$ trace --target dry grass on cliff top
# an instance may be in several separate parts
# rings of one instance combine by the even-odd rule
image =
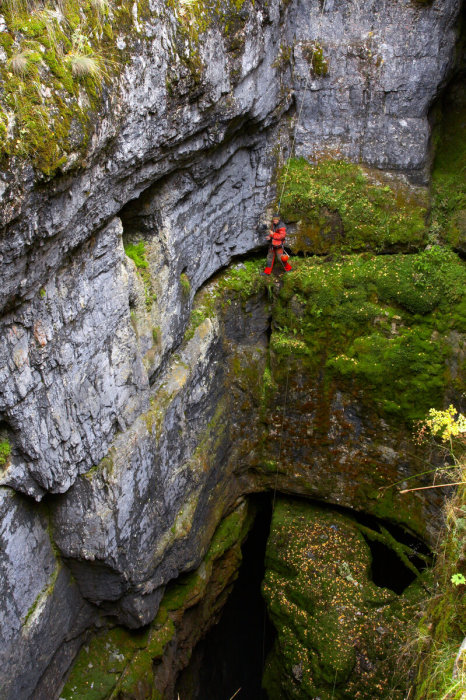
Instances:
[[[135,30],[136,19],[131,0],[116,3],[106,0],[89,0],[80,4],[69,0],[60,0],[55,3],[50,0],[3,0],[0,9],[0,167],[6,167],[9,160],[27,161],[46,176],[79,163],[86,149],[100,103],[102,86],[118,73],[126,58],[126,40]],[[144,13],[144,5],[141,1],[136,6],[138,13]],[[118,49],[117,35],[120,41]]]

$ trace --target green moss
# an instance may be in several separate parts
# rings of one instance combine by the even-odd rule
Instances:
[[[266,280],[259,274],[262,266],[262,260],[253,260],[228,267],[227,271],[218,275],[208,289],[200,291],[195,299],[189,322],[184,337],[185,342],[193,337],[196,329],[208,318],[213,318],[221,306],[225,307],[230,305],[234,299],[244,303],[252,296],[263,292],[266,288]]]
[[[410,422],[424,416],[429,407],[441,403],[448,380],[446,361],[450,348],[448,337],[452,329],[462,333],[466,329],[465,266],[457,256],[447,250],[436,247],[417,255],[403,256],[352,256],[336,262],[323,263],[319,260],[295,260],[294,272],[286,277],[273,312],[273,330],[270,344],[275,360],[294,358],[313,371],[325,369],[325,375],[355,389],[364,387],[382,412]],[[295,305],[300,307],[299,315],[292,312]]]
[[[396,650],[404,638],[405,625],[416,610],[422,597],[422,587],[414,586],[407,596],[398,596],[391,591],[376,586],[369,578],[371,557],[369,549],[356,524],[350,518],[304,503],[281,498],[276,501],[266,555],[266,573],[262,589],[277,635],[274,649],[267,661],[264,682],[268,695],[272,700],[284,697],[303,700],[313,697],[340,700],[351,698],[369,699],[373,698],[402,699],[403,693],[393,688],[393,675],[397,665]]]
[[[266,289],[267,283],[266,279],[259,274],[263,266],[263,260],[249,260],[230,267],[227,272],[220,277],[218,283],[218,294],[226,298],[229,296],[234,296],[244,301],[256,294],[263,292]]]
[[[314,76],[323,77],[327,77],[329,69],[328,62],[324,56],[323,48],[320,44],[316,43],[303,44],[303,52],[306,59],[310,65]]]
[[[145,297],[145,304],[147,311],[151,310],[153,304],[156,299],[156,295],[153,288],[153,284],[147,257],[146,241],[140,241],[136,243],[128,243],[124,245],[125,254],[134,261],[139,275],[143,281]]]
[[[57,579],[61,569],[61,566],[58,562],[49,582],[45,589],[41,591],[28,611],[22,623],[24,629],[32,622],[35,613],[38,609],[42,610],[42,606],[45,600],[51,596],[54,590]]]
[[[65,686],[60,695],[64,700],[77,700],[85,697],[91,700],[103,700],[109,697],[116,685],[122,673],[138,650],[146,646],[148,639],[148,633],[132,632],[123,628],[117,628],[97,635],[88,644],[83,646],[74,664]]]
[[[2,440],[0,443],[0,468],[5,466],[9,459],[11,452],[11,446],[8,440]]]
[[[146,257],[146,246],[145,241],[141,241],[137,243],[129,243],[124,246],[125,253],[129,258],[133,260],[137,268],[141,269],[145,269],[149,266]]]
[[[5,168],[9,159],[14,157],[29,162],[47,177],[51,177],[68,163],[72,154],[75,168],[82,162],[95,121],[94,116],[100,104],[103,81],[109,86],[121,69],[123,54],[117,49],[111,26],[113,22],[118,24],[122,10],[132,6],[131,0],[124,0],[120,7],[114,9],[113,17],[108,13],[99,11],[93,2],[77,5],[69,0],[60,3],[60,13],[53,2],[24,4],[7,2],[3,11],[8,31],[1,34],[0,43],[9,57],[9,63],[0,67],[0,77],[3,89],[0,98],[0,113],[10,113],[13,117],[9,133],[0,126],[0,160]],[[74,58],[81,55],[91,57],[99,70],[82,77],[74,67]],[[129,11],[130,22],[119,24],[120,32],[126,32],[128,45],[133,40],[132,15]],[[15,55],[23,58],[23,68],[14,67],[13,45]]]
[[[442,124],[436,135],[437,146],[432,175],[432,198],[431,231],[433,237],[440,237],[456,248],[466,250],[466,179],[464,175],[466,168],[466,92],[463,88],[456,91],[456,99],[445,103]]]
[[[189,296],[191,288],[191,285],[188,277],[186,273],[182,273],[180,277],[180,283],[182,291],[184,295],[185,296]]]
[[[251,524],[250,520],[245,521],[244,510],[236,510],[228,516],[222,520],[215,532],[205,559],[208,562],[219,558],[236,543],[241,541]]]
[[[306,252],[319,253],[338,251],[417,249],[425,243],[427,203],[425,190],[409,188],[400,181],[384,180],[381,174],[344,161],[327,160],[314,165],[302,158],[290,160],[280,173],[278,185],[286,184],[281,203],[281,210],[286,221],[300,221],[294,247]]]

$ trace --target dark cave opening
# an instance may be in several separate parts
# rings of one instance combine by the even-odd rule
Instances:
[[[193,651],[189,666],[179,675],[175,696],[187,700],[231,700],[234,696],[241,700],[266,700],[268,696],[261,686],[262,675],[267,656],[272,648],[276,633],[267,613],[266,606],[261,594],[261,587],[265,572],[265,554],[272,516],[272,504],[270,494],[260,494],[252,497],[257,507],[257,515],[253,526],[243,546],[243,559],[236,582],[219,621]],[[372,554],[371,579],[378,586],[390,589],[399,595],[417,578],[391,547],[364,535]],[[344,507],[303,499],[311,504],[341,513],[375,532],[386,531],[397,543],[408,546],[412,551],[408,558],[420,572],[427,567],[424,557],[431,553],[424,543],[401,527]]]
[[[258,509],[254,524],[243,546],[243,558],[237,580],[226,604],[219,622],[197,646],[193,653],[189,667],[183,671],[178,680],[175,697],[192,700],[229,700],[236,694],[238,700],[264,700],[268,697],[261,687],[262,673],[266,657],[273,644],[275,633],[267,614],[265,603],[261,594],[261,586],[265,571],[265,551],[270,528],[272,510],[270,496],[264,494],[252,497]]]
[[[363,535],[370,549],[372,558],[371,571],[371,577],[374,584],[380,587],[388,588],[399,595],[416,579],[416,575],[402,560],[392,547]],[[388,536],[399,545],[409,547],[410,553],[405,552],[407,561],[414,565],[420,573],[427,567],[427,561],[431,556],[430,550],[421,540],[397,525],[381,520],[369,515],[350,511],[353,518],[359,523],[379,533],[385,529]]]

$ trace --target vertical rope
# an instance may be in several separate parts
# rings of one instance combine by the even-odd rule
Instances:
[[[281,461],[283,438],[283,429],[287,403],[289,382],[289,377],[290,369],[288,363],[287,369],[287,373],[285,394],[285,398],[283,406],[282,417],[280,432],[279,454],[277,462],[277,466],[275,474],[275,478],[273,498],[272,507],[272,514],[275,507],[277,487],[278,485],[278,471]]]
[[[278,204],[278,211],[280,212],[281,203],[286,186],[289,174],[290,160],[293,155],[295,147],[297,135],[297,130],[300,123],[303,107],[311,76],[312,64],[317,47],[317,38],[314,42],[314,47],[310,58],[311,68],[307,75],[303,95],[293,136],[290,154],[285,172],[285,176]],[[287,369],[285,395],[283,407],[280,434],[279,452],[275,474],[275,478],[272,503],[272,516],[275,508],[278,482],[278,472],[281,461],[283,440],[283,430],[286,411],[288,398],[290,368],[288,363]],[[262,670],[264,669],[265,663],[265,643],[266,621],[266,605],[264,600],[263,636],[262,634]],[[328,0],[324,0],[320,16],[317,37],[320,35],[323,17]]]

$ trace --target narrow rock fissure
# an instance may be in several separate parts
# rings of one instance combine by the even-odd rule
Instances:
[[[242,700],[264,700],[268,697],[261,687],[262,674],[266,657],[272,647],[275,636],[275,631],[268,617],[265,604],[261,594],[261,586],[265,571],[265,550],[269,533],[272,510],[270,497],[265,494],[253,497],[257,510],[255,521],[242,550],[243,558],[237,580],[225,606],[220,620],[194,650],[190,664],[180,676],[175,694],[184,700],[228,700],[240,689],[237,697]]]

